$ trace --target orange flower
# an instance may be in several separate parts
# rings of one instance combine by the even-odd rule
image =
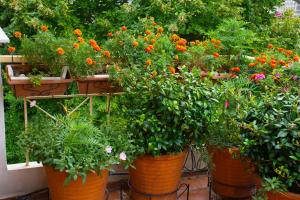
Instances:
[[[79,43],[74,43],[73,46],[75,49],[78,49],[80,45]]]
[[[58,48],[56,52],[57,52],[57,54],[61,56],[62,54],[63,56],[65,52],[64,52],[63,48]]]
[[[186,46],[187,42],[188,41],[184,39],[180,39],[177,43],[177,45],[184,46]]]
[[[286,50],[286,56],[289,56],[293,54],[293,51],[291,50]]]
[[[270,49],[274,47],[273,46],[272,44],[268,44],[267,47],[268,48]]]
[[[274,68],[272,69],[276,68],[276,63],[274,63],[270,62],[269,64],[271,68]]]
[[[144,37],[144,41],[148,42],[149,40],[149,38],[148,37]]]
[[[151,42],[153,44],[157,41],[154,39],[152,39]]]
[[[201,42],[199,40],[197,40],[195,41],[196,45],[199,45],[197,46],[201,45]]]
[[[158,27],[157,30],[159,33],[163,33],[164,31],[165,30],[161,27]]]
[[[169,66],[168,68],[171,73],[174,74],[176,73],[176,71],[174,67]]]
[[[136,41],[134,41],[132,44],[133,47],[136,47],[140,44]]]
[[[216,58],[218,58],[220,56],[219,53],[215,52],[214,54],[213,52],[213,57]]]
[[[284,66],[286,64],[285,61],[281,60],[278,61],[280,65]]]
[[[121,29],[122,31],[126,31],[127,29],[127,27],[126,26],[122,26]]]
[[[148,66],[152,64],[152,62],[149,58],[146,62],[146,66],[147,64]]]
[[[221,44],[221,40],[216,40],[216,44],[219,45]]]
[[[151,31],[150,30],[146,30],[145,33],[146,35],[150,35],[151,33]]]
[[[257,65],[257,63],[249,63],[248,65],[249,67],[253,67]]]
[[[42,31],[45,32],[49,29],[48,28],[46,25],[42,25],[41,28]]]
[[[82,36],[82,33],[80,29],[75,29],[73,32],[75,35],[79,37]]]
[[[284,52],[284,48],[278,48],[277,50],[280,52]]]
[[[10,54],[14,53],[16,50],[16,48],[14,47],[8,47],[7,50]]]
[[[191,46],[195,46],[196,44],[196,42],[192,41],[190,43]]]
[[[113,33],[112,32],[108,32],[110,33],[107,33],[108,38],[109,37],[113,37]]]
[[[181,52],[185,52],[187,50],[186,47],[179,45],[178,46],[177,44],[176,49]]]
[[[89,65],[92,65],[94,63],[93,59],[89,57],[89,58],[86,59],[86,63]]]
[[[157,24],[157,23],[153,21],[152,24],[154,26],[158,25]]]
[[[180,38],[178,35],[174,34],[171,36],[171,40],[174,42],[178,41]]]
[[[218,45],[214,45],[214,48],[218,49],[220,47]]]
[[[294,56],[293,60],[296,62],[299,62],[299,56]]]
[[[111,55],[109,51],[104,51],[103,54],[105,56],[109,58],[110,58]]]
[[[150,53],[152,49],[148,47],[144,49],[146,50],[145,51],[148,53]]]
[[[93,47],[94,47],[98,44],[97,43],[94,39],[90,39],[89,42],[89,44]]]
[[[101,47],[97,45],[93,46],[94,50],[99,52],[100,50],[101,52]]]
[[[81,43],[84,43],[84,39],[82,37],[78,37],[78,41]]]
[[[153,45],[151,45],[148,46],[151,50],[155,47]]]
[[[240,72],[240,67],[234,67],[230,69],[232,70],[230,71],[236,72]]]
[[[18,31],[17,30],[14,34],[14,37],[17,38],[21,38],[22,37],[22,33]]]
[[[216,43],[216,39],[212,38],[214,39],[211,39],[211,41],[213,44]]]
[[[162,35],[159,33],[158,33],[154,36],[157,38],[158,38]]]

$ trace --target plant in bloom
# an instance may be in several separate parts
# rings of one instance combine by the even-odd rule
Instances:
[[[121,152],[119,156],[119,159],[123,161],[126,161],[127,157],[125,153],[126,152]]]
[[[44,25],[42,25],[41,28],[42,31],[44,32],[48,31],[48,26]]]
[[[57,51],[56,51],[59,56],[65,55],[64,54],[65,52],[63,48],[58,48]]]
[[[260,73],[256,74],[255,73],[254,79],[257,80],[261,80],[266,78],[265,75],[266,74]]]
[[[78,49],[80,45],[79,43],[74,43],[73,46],[75,49]]]
[[[94,63],[92,57],[91,59],[90,57],[86,59],[86,63],[89,65],[92,65]]]
[[[109,58],[110,58],[111,54],[110,55],[110,51],[107,51],[107,50],[103,52],[103,55]]]
[[[19,39],[20,38],[22,37],[22,33],[18,31],[17,31],[14,33],[14,37]]]
[[[121,29],[122,31],[126,31],[127,29],[127,27],[126,26],[122,26]]]
[[[16,50],[16,48],[11,46],[7,48],[7,51],[11,54],[15,52]]]
[[[112,154],[112,147],[111,146],[107,146],[105,149],[106,152],[110,154],[111,152]]]
[[[214,54],[213,52],[213,57],[215,58],[219,58],[220,54],[219,56],[219,53],[215,52]]]
[[[110,33],[107,33],[108,38],[109,37],[113,37],[113,33],[112,32],[108,32]]]
[[[75,29],[73,32],[76,36],[81,37],[82,35],[82,31],[79,29]]]

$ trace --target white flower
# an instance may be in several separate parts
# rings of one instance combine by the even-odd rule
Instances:
[[[111,146],[107,146],[105,149],[106,152],[108,153],[112,153],[112,147]]]
[[[36,101],[34,100],[35,101],[31,101],[30,104],[30,108],[37,106],[36,105]]]
[[[124,160],[125,161],[127,157],[126,156],[125,152],[121,152],[119,156],[120,160]]]

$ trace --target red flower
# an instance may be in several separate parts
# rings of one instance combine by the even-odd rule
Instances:
[[[16,48],[14,47],[8,47],[7,50],[10,54],[14,53],[16,50]]]
[[[219,53],[215,52],[216,53],[213,53],[214,58],[218,58],[220,56]]]
[[[234,67],[230,69],[232,70],[230,71],[236,72],[240,72],[240,67]]]
[[[296,62],[299,62],[299,56],[294,56],[293,60]]]
[[[108,38],[109,37],[113,37],[113,33],[112,32],[108,32],[110,33],[107,33]]]
[[[127,29],[127,27],[126,26],[122,26],[121,29],[122,31],[126,31]]]
[[[248,65],[249,67],[253,67],[257,65],[257,63],[249,63]]]
[[[268,48],[270,49],[274,47],[273,46],[272,44],[268,44],[267,47]]]

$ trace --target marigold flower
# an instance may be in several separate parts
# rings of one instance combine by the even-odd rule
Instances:
[[[113,37],[113,33],[112,32],[108,32],[110,33],[107,33],[108,38],[109,37]]]
[[[266,59],[264,58],[260,58],[259,62],[262,64],[265,64],[266,63]]]
[[[272,44],[268,44],[267,47],[268,48],[270,49],[274,47],[273,46]]]
[[[161,35],[162,34],[158,33],[154,36],[157,38],[161,37]]]
[[[196,44],[196,42],[192,41],[190,43],[191,46],[195,46]]]
[[[170,66],[169,68],[168,66],[169,71],[173,74],[177,73],[176,72],[176,69],[175,68]]]
[[[75,49],[78,49],[80,45],[79,43],[74,43],[73,46]]]
[[[148,46],[151,50],[155,47],[153,45],[151,45]]]
[[[195,41],[196,45],[199,45],[197,46],[201,45],[201,42],[199,40],[197,40]]]
[[[147,64],[148,66],[152,64],[152,62],[149,58],[146,62],[146,66]]]
[[[214,54],[213,52],[213,57],[215,58],[219,58],[220,54],[219,56],[219,53],[215,52]]]
[[[176,49],[181,52],[185,52],[187,50],[186,47],[179,45],[178,46],[177,44]]]
[[[97,45],[96,45],[92,48],[94,48],[94,50],[99,52],[100,50],[101,52],[101,47]]]
[[[144,41],[148,42],[149,40],[149,38],[148,37],[144,37]]]
[[[14,47],[8,47],[7,50],[10,54],[14,53],[16,50],[16,48]]]
[[[236,72],[240,72],[240,67],[234,67],[230,69],[232,70],[230,71]]]
[[[78,41],[81,43],[84,43],[84,39],[82,37],[78,37]]]
[[[293,51],[291,50],[286,50],[286,56],[289,56],[293,54]]]
[[[49,29],[48,28],[46,25],[42,25],[41,28],[42,31],[45,32]]]
[[[109,51],[105,51],[104,50],[103,55],[109,58],[111,55]]]
[[[145,33],[146,35],[150,35],[151,33],[151,31],[150,30],[146,30]]]
[[[22,33],[18,31],[17,30],[14,34],[14,37],[17,38],[21,38],[22,37]]]
[[[80,29],[75,29],[73,32],[75,35],[79,37],[82,36],[82,33]]]
[[[145,47],[145,51],[148,53],[152,52],[151,51],[151,48],[147,47],[146,49]]]
[[[89,42],[89,44],[93,47],[97,45],[97,43],[94,39],[90,39]]]
[[[299,56],[294,56],[293,60],[296,62],[299,62]]]
[[[164,31],[165,30],[161,27],[158,27],[157,30],[158,33],[163,33]]]
[[[153,44],[157,41],[155,39],[151,39],[151,43]]]
[[[158,25],[157,24],[157,23],[153,21],[152,24],[154,26]]]
[[[286,64],[285,61],[281,60],[279,60],[278,63],[283,66]]]
[[[61,56],[62,54],[63,56],[65,52],[63,48],[58,48],[56,52],[57,52],[57,54]]]
[[[218,45],[214,45],[214,48],[218,49],[220,47]]]
[[[184,46],[186,46],[187,42],[188,41],[184,39],[180,39],[177,43],[177,45]]]
[[[219,45],[221,44],[221,40],[216,40],[216,44]]]
[[[272,69],[276,68],[277,64],[275,63],[270,62],[269,64],[271,68],[274,68]]]
[[[171,36],[171,40],[174,42],[178,41],[180,38],[178,35],[174,34]]]
[[[257,63],[249,63],[248,65],[249,67],[253,67],[257,65]]]
[[[284,52],[284,48],[278,48],[277,50],[280,52]]]
[[[92,58],[88,57],[86,60],[86,62],[88,65],[92,65],[94,63]]]
[[[133,47],[136,47],[140,44],[136,41],[134,41],[132,44]]]
[[[121,29],[122,31],[126,31],[127,29],[127,27],[126,26],[122,26]]]
[[[212,38],[214,39],[211,39],[211,43],[214,43],[212,44],[216,43],[216,39]]]

